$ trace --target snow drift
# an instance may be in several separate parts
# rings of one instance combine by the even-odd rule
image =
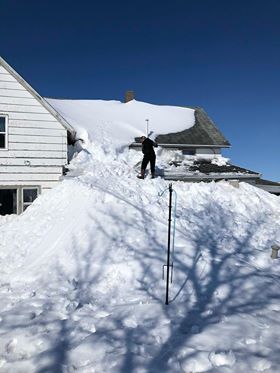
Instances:
[[[270,259],[270,245],[280,241],[280,198],[243,183],[236,189],[225,182],[190,184],[180,182],[172,183],[177,195],[175,250],[172,259],[174,264],[173,281],[170,288],[170,306],[165,305],[165,283],[162,279],[162,268],[166,260],[168,201],[167,195],[159,196],[169,185],[162,178],[138,180],[133,167],[142,155],[132,150],[117,151],[119,143],[115,144],[113,134],[100,124],[98,138],[94,136],[91,144],[72,161],[70,174],[60,185],[39,198],[20,216],[1,220],[0,231],[0,372],[255,372],[276,372],[280,362],[278,351],[280,314],[279,297],[279,261]]]

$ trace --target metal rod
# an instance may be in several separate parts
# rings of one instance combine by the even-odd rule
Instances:
[[[165,304],[168,305],[169,293],[169,279],[170,261],[170,244],[171,238],[170,240],[171,230],[171,224],[172,218],[171,220],[172,201],[172,194],[173,190],[172,188],[172,184],[169,184],[169,209],[168,228],[168,239],[167,258],[167,270],[166,289],[166,300]]]
[[[146,136],[149,137],[149,119],[146,119]]]

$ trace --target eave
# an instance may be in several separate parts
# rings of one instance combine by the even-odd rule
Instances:
[[[165,148],[174,148],[178,149],[193,148],[229,148],[232,146],[230,145],[219,145],[195,144],[170,144],[158,143],[159,146]],[[143,145],[140,143],[135,142],[130,145],[130,148],[139,148]]]
[[[75,135],[75,130],[51,105],[23,79],[1,56],[0,58],[0,64],[29,92],[50,114],[54,116],[69,133],[74,137]]]
[[[204,174],[192,175],[183,174],[169,173],[170,174],[166,173],[165,172],[163,176],[165,180],[184,181],[191,182],[207,181],[228,180],[234,180],[232,179],[239,180],[252,180],[257,179],[261,177],[261,174],[222,174],[208,175]]]

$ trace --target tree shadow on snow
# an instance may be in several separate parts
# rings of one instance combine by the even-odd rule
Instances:
[[[261,213],[255,217],[254,222],[247,222],[240,237],[226,236],[232,231],[232,226],[236,223],[220,209],[211,205],[206,205],[201,213],[201,219],[194,222],[188,220],[189,213],[185,210],[184,217],[180,219],[179,229],[181,236],[185,235],[186,241],[191,242],[194,252],[191,262],[182,255],[175,257],[175,278],[181,278],[181,285],[172,297],[170,306],[162,308],[168,315],[170,309],[177,302],[183,302],[185,309],[184,313],[177,317],[172,328],[170,328],[170,335],[147,365],[147,371],[151,372],[168,371],[181,371],[183,362],[193,359],[199,359],[199,353],[204,351],[190,341],[198,334],[202,334],[210,328],[235,316],[239,315],[253,319],[251,315],[260,314],[262,325],[269,321],[267,315],[263,314],[263,309],[277,299],[276,287],[269,290],[272,279],[269,273],[264,273],[252,264],[255,253],[251,243],[256,231],[256,227],[261,228],[265,221]],[[215,335],[215,339],[222,340],[224,336]],[[213,344],[213,351],[218,343],[214,339]],[[238,335],[246,334],[245,330],[239,331]],[[234,329],[243,328],[236,325],[231,325]],[[243,355],[241,351],[235,350],[236,354]],[[176,363],[172,368],[172,358]],[[184,234],[183,228],[187,228]],[[213,224],[213,213],[215,217]],[[186,345],[190,349],[185,349]],[[213,371],[209,368],[208,372]]]
[[[89,234],[90,240],[82,254],[77,249],[75,258],[76,264],[76,297],[73,301],[77,307],[73,312],[87,304],[96,305],[110,312],[109,322],[98,324],[97,333],[84,332],[94,351],[99,342],[104,339],[113,346],[120,345],[120,353],[115,352],[115,365],[111,366],[112,371],[132,372],[143,367],[148,372],[172,371],[182,371],[182,364],[191,359],[198,360],[203,348],[195,346],[192,341],[195,336],[202,334],[235,316],[241,315],[248,318],[250,323],[255,323],[251,315],[259,314],[264,325],[268,316],[262,313],[264,307],[276,299],[277,295],[272,289],[269,299],[266,299],[271,278],[250,264],[254,255],[251,242],[257,227],[261,228],[265,222],[261,214],[255,217],[254,224],[249,223],[243,227],[241,236],[227,236],[235,223],[221,209],[205,204],[200,221],[190,222],[186,210],[178,222],[177,235],[188,244],[192,246],[192,251],[174,255],[174,283],[170,287],[170,306],[164,304],[165,294],[155,291],[152,284],[160,284],[161,266],[165,264],[166,252],[165,238],[158,237],[156,224],[153,217],[145,211],[145,206],[137,204],[137,218],[122,216],[122,210],[110,210],[100,218],[99,214],[91,213],[89,217],[95,233]],[[141,268],[136,286],[125,294],[118,289],[122,286],[122,276],[109,295],[114,302],[108,304],[108,295],[111,284],[100,292],[95,289],[101,283],[112,258],[115,260],[115,251],[119,252],[119,264],[124,272],[129,266],[130,259],[139,263]],[[161,308],[161,312],[170,322],[168,337],[153,347],[155,336],[161,329],[160,320],[153,315],[151,320],[145,319],[135,327],[125,326],[125,318],[133,314],[134,298]],[[49,368],[61,367],[66,364],[67,351],[76,347],[71,339],[69,331],[62,323],[61,328],[62,339],[53,348],[54,363]],[[104,236],[107,241],[107,250],[103,251],[103,258],[95,258],[95,250],[100,255],[99,245],[104,244]],[[138,237],[144,237],[146,251],[141,244],[139,250],[136,243]],[[234,353],[241,357],[245,350],[235,348]],[[135,232],[135,241],[130,240],[129,230]],[[94,356],[93,352],[92,361],[102,364],[100,358]],[[234,325],[229,321],[232,328],[236,330],[244,326]],[[94,235],[97,231],[102,237],[99,242]],[[129,311],[118,311],[123,304]],[[99,262],[99,267],[91,267],[95,260]],[[176,314],[177,305],[180,304],[180,315]],[[215,219],[208,218],[214,209]],[[213,351],[218,343],[213,340]],[[258,284],[247,287],[248,282]],[[108,219],[108,225],[104,224],[103,219]],[[243,335],[240,330],[236,335]],[[132,203],[122,199],[124,203]],[[79,340],[77,346],[83,341]],[[133,253],[133,258],[128,257]]]
[[[38,289],[37,296],[22,301],[25,307],[38,302],[40,311],[33,317],[29,317],[28,322],[9,323],[7,313],[3,315],[1,335],[28,327],[43,343],[42,351],[34,355],[38,373],[63,372],[67,369],[78,370],[83,367],[102,370],[102,363],[113,372],[136,372],[141,368],[148,372],[182,372],[182,364],[191,359],[198,359],[203,349],[193,343],[193,338],[209,330],[223,321],[241,314],[254,322],[251,315],[259,313],[263,324],[269,316],[262,313],[263,309],[278,298],[274,288],[268,291],[271,278],[250,264],[254,255],[252,239],[256,233],[256,226],[260,229],[265,222],[261,214],[255,217],[254,224],[250,222],[241,228],[243,234],[233,237],[233,226],[239,222],[234,221],[218,207],[206,203],[201,212],[201,220],[189,221],[190,210],[181,211],[177,224],[177,236],[187,247],[174,255],[174,281],[170,288],[170,306],[165,305],[164,283],[161,279],[162,267],[166,258],[166,246],[167,224],[163,215],[156,217],[147,211],[144,204],[134,204],[113,192],[109,193],[125,205],[135,206],[135,215],[127,217],[123,215],[124,210],[119,206],[89,213],[89,223],[83,236],[74,235],[69,252],[73,269],[57,266],[54,283],[51,278],[45,289]],[[144,306],[157,308],[158,318],[154,312],[145,316],[133,326],[133,313]],[[73,360],[72,353],[84,343],[93,350],[88,357]],[[157,335],[165,325],[161,325],[161,314],[170,322],[165,337],[155,343]],[[135,277],[132,289],[125,282],[129,272]],[[98,349],[102,342],[108,350],[104,357]],[[19,307],[9,310],[9,315],[21,312]],[[280,359],[274,356],[273,365],[280,364]],[[240,356],[244,353],[236,348],[235,353]],[[130,268],[131,263],[137,262],[139,266]],[[106,311],[106,316],[100,316],[100,311]],[[247,286],[248,282],[257,284],[257,286]],[[213,351],[217,342],[213,340]],[[146,241],[139,243],[139,237]],[[239,325],[230,325],[236,329]]]

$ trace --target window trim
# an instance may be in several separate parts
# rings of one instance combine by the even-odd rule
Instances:
[[[34,200],[33,202],[24,202],[24,190],[29,189],[36,189],[37,191],[37,195],[36,199],[41,194],[41,190],[40,186],[35,186],[29,185],[31,186],[22,186],[20,187],[21,201],[20,200],[21,208],[21,212],[23,212],[27,209],[24,209],[24,207],[28,208],[29,206],[33,204]]]
[[[5,119],[5,132],[0,132],[0,134],[4,134],[5,136],[5,147],[3,148],[0,147],[0,151],[4,151],[8,150],[8,128],[9,120],[8,115],[0,112],[0,117],[4,117]]]
[[[24,212],[26,210],[24,210],[23,191],[25,189],[37,189],[38,193],[36,198],[38,198],[42,193],[42,186],[37,184],[38,185],[28,185],[22,184],[24,185],[0,185],[0,189],[15,189],[17,192],[17,199],[16,214],[18,215]],[[29,207],[33,202],[27,205]]]

